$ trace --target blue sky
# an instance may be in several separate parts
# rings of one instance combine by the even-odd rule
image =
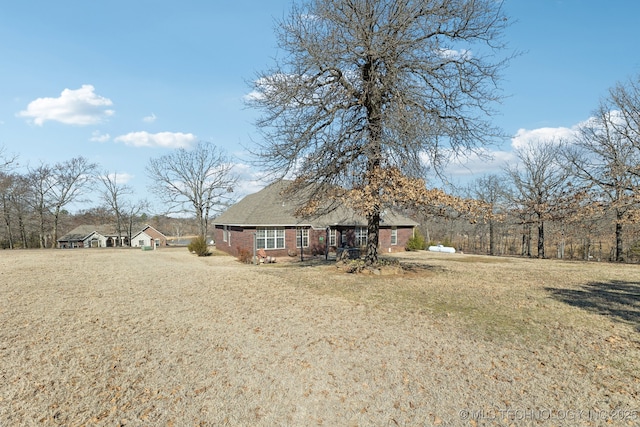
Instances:
[[[237,195],[245,194],[263,185],[248,165],[242,148],[250,144],[256,112],[247,109],[242,101],[256,72],[270,67],[277,52],[273,30],[274,20],[287,15],[291,0],[135,1],[112,0],[82,1],[26,0],[2,3],[0,9],[0,144],[10,153],[18,154],[21,167],[49,164],[81,155],[100,164],[101,170],[120,174],[135,189],[137,198],[152,198],[147,189],[150,182],[144,170],[149,158],[164,155],[179,146],[188,146],[200,140],[212,142],[237,159],[242,179]],[[471,158],[464,167],[454,166],[449,169],[453,181],[499,169],[502,161],[513,160],[512,149],[528,139],[566,133],[588,117],[611,86],[640,74],[639,26],[640,2],[633,0],[506,0],[506,11],[513,23],[505,35],[511,49],[523,51],[504,73],[502,85],[506,98],[494,122],[512,137],[493,148],[494,163]]]

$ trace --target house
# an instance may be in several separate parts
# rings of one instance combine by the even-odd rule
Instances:
[[[58,248],[90,248],[103,247],[128,246],[128,237],[124,235],[119,235],[112,226],[81,225],[71,231],[57,240]]]
[[[300,254],[324,254],[326,249],[334,251],[342,247],[364,247],[367,242],[367,219],[342,205],[332,212],[312,219],[303,219],[293,215],[297,205],[292,199],[281,195],[291,181],[277,181],[258,192],[247,196],[213,220],[216,248],[237,257],[243,251],[251,253],[255,250],[265,249],[266,254],[275,258]],[[404,251],[407,241],[411,238],[418,223],[395,212],[388,211],[384,214],[380,225],[379,252]]]
[[[64,249],[69,248],[89,248],[130,246],[129,238],[126,233],[118,233],[113,226],[105,225],[98,226],[92,225],[81,225],[71,231],[57,240],[58,248]],[[149,242],[143,246],[151,246],[151,239],[159,241],[158,246],[166,246],[166,237],[161,233],[149,225],[145,225],[141,231],[133,235],[135,237],[144,232],[149,241],[143,237],[137,239]]]
[[[131,237],[131,247],[161,247],[167,245],[167,237],[162,233],[157,230],[153,227],[149,225],[145,225],[141,231]]]

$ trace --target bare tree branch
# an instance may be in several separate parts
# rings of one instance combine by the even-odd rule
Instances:
[[[167,155],[150,159],[147,169],[148,176],[154,181],[151,191],[158,195],[164,205],[167,212],[177,212],[194,214],[198,224],[200,235],[206,238],[208,229],[208,224],[212,214],[226,207],[233,200],[232,193],[237,180],[232,171],[232,165],[227,156],[213,144],[206,142],[200,142],[191,151],[181,148]]]
[[[432,165],[440,165],[444,153],[458,153],[490,143],[502,133],[487,120],[501,96],[497,88],[500,73],[510,57],[500,59],[497,55],[505,46],[500,39],[507,23],[498,0],[459,0],[425,1],[392,0],[372,1],[348,0],[312,0],[300,6],[294,6],[289,17],[281,22],[277,31],[280,47],[287,53],[274,68],[258,75],[249,104],[262,110],[263,114],[257,123],[263,137],[253,150],[258,164],[280,177],[292,175],[298,188],[316,188],[309,194],[315,206],[328,185],[369,193],[361,198],[375,201],[363,211],[370,222],[366,263],[376,263],[380,213],[385,207],[377,196],[389,188],[373,186],[375,172],[382,170],[400,170],[409,177],[420,178],[425,172],[424,157],[430,156]]]

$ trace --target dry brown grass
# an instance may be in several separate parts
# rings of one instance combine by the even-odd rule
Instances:
[[[345,274],[333,265],[319,262],[246,266],[227,256],[197,258],[183,249],[147,250],[0,251],[0,425],[253,425],[606,425],[637,425],[640,421],[640,275],[639,266],[499,258],[419,252],[394,255],[408,268],[405,274],[361,275]]]

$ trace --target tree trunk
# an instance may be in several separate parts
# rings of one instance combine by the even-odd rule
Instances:
[[[199,210],[198,213],[197,217],[199,232],[200,237],[201,237],[206,240],[207,229],[207,225],[202,210]]]
[[[51,244],[51,248],[56,248],[58,236],[58,225],[60,213],[60,208],[56,207],[54,214],[52,232],[53,236]]]
[[[591,241],[589,237],[585,240],[584,247],[584,260],[588,261],[590,258]]]
[[[489,254],[493,256],[496,255],[495,229],[495,225],[493,220],[489,220]]]
[[[18,221],[19,229],[23,247],[23,249],[27,249],[28,247],[28,240],[27,236],[26,229],[22,215],[18,215]]]
[[[538,228],[538,241],[537,248],[538,258],[545,258],[544,235],[544,221],[539,221]]]
[[[381,144],[382,132],[382,100],[376,80],[376,72],[375,68],[376,58],[368,57],[362,68],[362,77],[365,87],[363,103],[367,111],[368,138],[366,183],[371,187],[370,192],[371,199],[374,200],[374,205],[370,207],[367,216],[367,253],[365,257],[365,264],[369,266],[378,264],[378,251],[380,216],[381,208],[379,198],[384,183],[380,183],[375,175],[382,162],[382,148]]]
[[[9,249],[13,249],[13,237],[11,225],[11,220],[10,215],[6,209],[5,211],[4,218],[5,222],[9,247]]]
[[[379,240],[379,233],[380,213],[379,208],[375,208],[373,212],[368,215],[367,240],[367,251],[365,259],[365,265],[376,265],[378,262],[378,254],[377,252]]]
[[[619,221],[621,214],[617,213],[618,221],[616,221],[615,230],[616,247],[615,248],[615,262],[624,262],[623,247],[623,224]]]

